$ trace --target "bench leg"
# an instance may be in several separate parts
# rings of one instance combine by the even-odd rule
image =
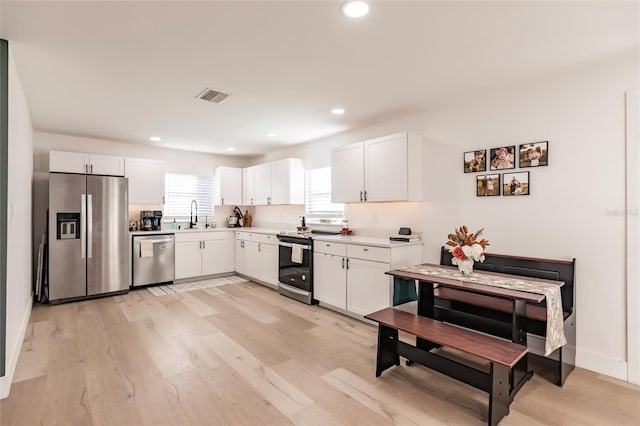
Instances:
[[[376,377],[380,376],[382,372],[389,368],[400,364],[397,346],[398,338],[398,330],[379,324],[377,357],[376,372]]]
[[[527,331],[526,302],[522,300],[514,300],[512,306],[512,342],[527,346]],[[511,400],[524,384],[527,381],[533,376],[533,372],[529,371],[528,364],[528,357],[525,355],[511,370],[510,383],[510,395]]]
[[[491,388],[489,394],[488,426],[494,426],[498,424],[504,416],[509,415],[510,394],[509,390],[510,384],[510,368],[506,366],[494,363],[492,363],[490,375],[491,377]]]

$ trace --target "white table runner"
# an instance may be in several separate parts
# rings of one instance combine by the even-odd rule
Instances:
[[[414,265],[399,269],[404,271],[431,276],[437,276],[459,281],[533,293],[545,295],[546,301],[547,325],[545,344],[545,355],[549,355],[554,351],[567,343],[564,333],[562,304],[560,286],[524,278],[510,278],[474,272],[471,276],[467,277],[456,269],[452,268],[433,265]]]

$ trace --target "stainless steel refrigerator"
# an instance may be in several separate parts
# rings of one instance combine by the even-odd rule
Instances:
[[[128,227],[128,179],[119,177],[73,174],[49,173],[49,224],[48,273],[49,301],[56,302],[94,296],[108,293],[125,291],[129,288],[130,265],[128,246],[129,242]]]

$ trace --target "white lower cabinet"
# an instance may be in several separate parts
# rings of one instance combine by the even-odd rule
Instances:
[[[260,282],[276,286],[278,282],[278,250],[277,239],[275,235],[267,234],[258,234],[250,232],[242,232],[238,231],[236,234],[236,271],[248,277],[256,280]]]
[[[384,273],[400,267],[421,263],[422,251],[422,245],[391,247],[382,247],[317,241],[314,248],[314,297],[328,307],[340,309],[358,316],[363,316],[381,309],[392,306],[393,288],[392,278]]]
[[[389,271],[390,267],[388,263],[384,263],[357,259],[349,259],[349,264],[347,272],[347,310],[356,314],[363,316],[387,307],[391,307],[392,297],[392,293],[391,278],[384,273]]]
[[[329,304],[338,308],[347,310],[347,289],[346,261],[346,257],[325,253],[314,252],[314,298],[322,302]]]
[[[192,232],[181,234],[179,233],[175,235],[175,279],[182,279],[224,273],[233,272],[235,268],[234,249],[234,241],[232,232]]]

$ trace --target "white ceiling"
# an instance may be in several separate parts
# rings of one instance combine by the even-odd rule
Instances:
[[[303,1],[115,2],[1,2],[0,36],[10,40],[34,124],[38,130],[136,142],[201,152],[222,153],[232,145],[239,155],[259,154],[291,144],[306,142],[428,107],[450,96],[528,78],[557,69],[606,57],[638,46],[638,3],[518,2],[373,2],[368,17],[352,21],[339,14],[340,3]],[[205,86],[228,93],[232,96],[218,106],[194,98]],[[345,107],[348,113],[337,117],[328,112],[335,106]],[[148,141],[151,134],[163,137],[162,143]],[[270,130],[279,134],[274,139],[265,136]]]

